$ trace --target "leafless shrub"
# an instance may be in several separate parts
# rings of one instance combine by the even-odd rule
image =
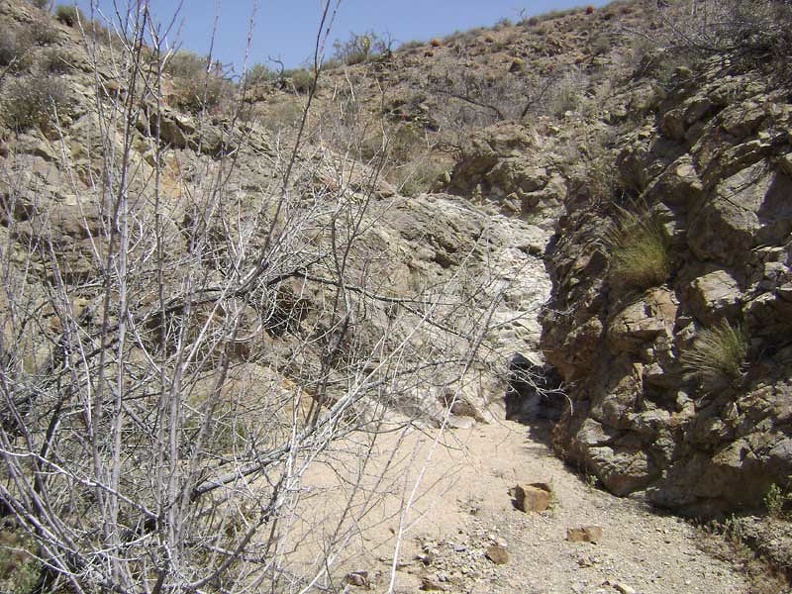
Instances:
[[[0,40],[0,67],[7,67],[11,70],[21,70],[29,61],[27,58],[27,54],[30,48],[27,39],[24,35],[19,35],[15,30],[7,30]]]
[[[83,121],[87,140],[79,162],[64,161],[75,203],[57,203],[38,193],[13,167],[3,171],[0,228],[0,403],[0,504],[32,542],[38,590],[79,592],[288,592],[335,588],[334,563],[354,527],[348,521],[356,501],[377,496],[353,476],[341,516],[322,542],[322,555],[296,572],[288,556],[306,471],[340,439],[356,430],[363,437],[356,461],[366,461],[382,421],[384,405],[421,407],[420,391],[427,385],[451,390],[471,366],[489,326],[489,280],[464,267],[469,254],[458,254],[460,269],[442,285],[416,286],[408,298],[393,294],[388,281],[391,257],[368,246],[369,229],[385,215],[374,197],[381,153],[368,165],[306,146],[320,60],[316,54],[303,112],[291,144],[273,146],[234,114],[209,117],[202,103],[192,130],[160,102],[169,83],[165,45],[147,12],[129,9],[115,25],[127,43],[109,65],[100,59],[102,47],[90,55],[99,81],[110,67],[119,92],[97,92],[94,107]],[[188,163],[171,147],[176,138],[199,149]],[[325,2],[317,48],[323,43],[331,2]],[[196,73],[194,60],[187,61],[172,76]],[[237,170],[245,156],[244,179]],[[222,150],[201,151],[208,144]]]
[[[71,71],[73,68],[68,55],[61,50],[55,49],[49,49],[44,52],[39,62],[39,66],[45,71],[54,74],[63,74]]]
[[[520,67],[519,63],[512,71],[501,74],[476,70],[451,70],[431,84],[428,91],[443,98],[440,107],[434,116],[441,128],[447,131],[458,129],[462,135],[468,130],[487,126],[498,121],[522,121],[529,115],[551,114],[560,116],[565,110],[575,108],[580,102],[582,77],[577,70],[562,71],[541,77]]]
[[[347,65],[359,64],[377,56],[388,55],[392,52],[393,41],[389,38],[385,38],[371,31],[361,34],[351,33],[349,37],[346,41],[336,41],[334,44],[334,53],[332,59]]]
[[[58,31],[52,24],[49,18],[45,16],[37,16],[25,27],[33,43],[42,46],[46,46],[55,42],[58,38]]]
[[[788,60],[789,50],[792,45],[792,35],[790,27],[792,23],[792,8],[789,3],[772,0],[730,0],[718,2],[705,2],[701,0],[689,0],[681,5],[675,5],[673,13],[662,12],[673,33],[673,38],[677,45],[708,55],[716,53],[731,53],[742,58],[746,58],[771,55],[779,62],[776,66],[786,67]]]

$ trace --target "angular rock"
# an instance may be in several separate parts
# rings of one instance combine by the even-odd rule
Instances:
[[[590,418],[587,418],[575,436],[575,440],[584,447],[590,447],[610,444],[620,433]]]
[[[638,594],[638,591],[634,588],[624,583],[620,582],[616,582],[612,584],[613,588],[621,594]]]
[[[755,246],[757,233],[761,227],[758,213],[764,198],[770,186],[770,179],[763,173],[761,164],[757,164],[735,174],[718,184],[716,193],[691,218],[688,234],[688,243],[693,253],[701,260],[719,262],[732,267],[744,266],[748,261],[751,248]]]
[[[602,526],[590,525],[577,528],[568,528],[567,533],[566,540],[570,542],[584,542],[596,544],[602,540],[603,532]]]
[[[421,582],[420,590],[425,591],[446,591],[446,589],[439,581],[436,577],[425,576],[421,578]]]
[[[609,348],[615,352],[627,352],[636,353],[645,348],[645,344],[652,341],[661,334],[672,337],[677,308],[673,292],[666,289],[651,289],[641,299],[635,300],[615,315],[609,324],[608,330]]]
[[[367,571],[363,570],[360,570],[352,572],[346,574],[345,579],[346,583],[353,586],[360,587],[369,588],[370,586],[369,575]]]
[[[740,285],[728,271],[723,269],[716,269],[694,279],[687,288],[686,301],[694,316],[704,325],[711,326],[721,319],[733,319],[739,313],[742,295]]]
[[[697,202],[703,193],[703,185],[697,173],[691,156],[686,153],[675,161],[650,184],[646,191],[646,200],[650,202],[661,201],[668,206],[688,206]]]
[[[486,550],[485,554],[488,559],[492,562],[497,565],[502,565],[508,563],[509,559],[509,555],[507,550],[503,547],[496,544],[494,544],[489,546]]]
[[[657,471],[653,469],[648,453],[638,448],[631,448],[615,446],[601,446],[588,448],[586,452],[586,460],[589,466],[597,469],[597,475],[608,490],[617,495],[624,496],[648,486],[657,475]]]
[[[527,485],[517,485],[514,489],[514,504],[517,509],[524,512],[541,512],[548,509],[552,500],[552,489],[547,483],[534,483]]]

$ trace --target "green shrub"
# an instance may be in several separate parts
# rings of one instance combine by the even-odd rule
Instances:
[[[366,61],[370,58],[378,55],[387,54],[391,52],[392,41],[383,39],[374,32],[367,32],[363,34],[351,33],[349,39],[343,42],[339,40],[334,43],[334,50],[333,59],[348,65],[358,64]]]
[[[606,232],[606,242],[611,256],[610,267],[610,280],[612,285],[640,289],[644,289],[662,284],[670,274],[670,262],[667,235],[659,216],[649,212],[635,213],[620,208],[614,225]]]
[[[25,536],[20,530],[4,525],[0,533],[0,591],[10,594],[27,594],[33,591],[39,579],[41,567],[39,562],[31,552],[35,550],[35,544],[30,538]]]
[[[168,56],[163,65],[163,71],[173,77],[184,78],[194,78],[199,77],[210,69],[208,58],[200,56],[196,53],[184,50],[181,50]]]
[[[274,100],[267,103],[266,108],[255,118],[259,123],[272,132],[277,134],[286,129],[297,129],[301,120],[303,113],[303,109],[299,102],[295,101],[287,97],[280,100]]]
[[[608,53],[614,45],[608,35],[604,34],[601,34],[594,37],[590,45],[590,51],[593,56],[603,55]]]
[[[792,500],[792,493],[773,482],[769,487],[764,497],[764,503],[770,517],[777,519],[784,519],[788,514],[788,505]]]
[[[425,46],[425,42],[418,40],[414,40],[412,41],[406,42],[402,44],[398,47],[398,51],[401,52],[423,48]]]
[[[58,5],[55,9],[55,16],[58,21],[70,27],[75,27],[80,23],[85,22],[85,18],[79,7],[72,5]]]
[[[231,86],[229,82],[223,79],[204,72],[201,76],[193,79],[182,79],[178,82],[176,105],[182,109],[195,113],[199,113],[203,111],[213,111],[221,107],[224,102],[231,94]]]
[[[56,113],[61,113],[69,107],[70,103],[67,86],[60,78],[52,76],[35,76],[31,75],[12,82],[6,87],[3,99],[3,113],[6,123],[18,131],[22,131],[35,126],[46,127],[53,119]]]
[[[175,104],[182,109],[195,113],[218,108],[231,93],[231,83],[223,78],[221,66],[217,63],[211,63],[209,59],[188,51],[179,51],[168,57],[164,63],[163,70],[172,76],[176,98]]]
[[[55,42],[58,38],[58,31],[51,23],[49,18],[44,17],[40,18],[34,18],[26,27],[28,34],[32,42],[40,46],[46,46]]]
[[[0,67],[9,67],[13,70],[20,70],[23,62],[28,62],[26,58],[29,50],[29,45],[25,37],[12,30],[7,30],[4,35],[0,36]]]
[[[732,326],[728,321],[724,320],[714,327],[703,329],[696,338],[691,348],[682,354],[681,361],[686,379],[696,379],[706,391],[710,391],[731,385],[742,377],[742,369],[747,352],[748,339],[746,335],[740,326]]]
[[[310,69],[295,69],[284,72],[284,77],[290,89],[299,94],[307,94],[313,88],[315,81],[315,75]]]
[[[245,75],[245,82],[249,85],[256,85],[271,81],[277,80],[279,78],[279,74],[265,65],[260,63],[256,63],[250,67]]]

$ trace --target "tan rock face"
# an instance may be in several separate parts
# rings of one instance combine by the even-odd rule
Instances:
[[[471,138],[453,172],[449,186],[451,191],[469,195],[479,192],[484,197],[499,205],[507,215],[548,221],[555,218],[560,211],[566,192],[564,180],[550,163],[537,163],[537,157],[543,154],[536,150],[536,142],[523,126],[504,122],[478,132]]]

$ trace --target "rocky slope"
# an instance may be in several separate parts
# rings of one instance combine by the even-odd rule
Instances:
[[[380,179],[377,163],[365,164],[320,144],[309,112],[306,135],[273,135],[244,110],[244,90],[217,78],[189,56],[185,59],[198,84],[178,70],[162,74],[168,59],[130,40],[145,33],[140,20],[121,37],[95,23],[58,20],[25,2],[0,3],[3,38],[0,250],[2,371],[0,515],[10,537],[2,551],[22,551],[2,567],[14,590],[67,591],[191,588],[244,589],[263,580],[283,591],[330,579],[324,561],[302,573],[271,549],[288,546],[294,509],[307,491],[300,485],[312,463],[349,432],[378,433],[382,426],[463,427],[493,420],[506,387],[508,363],[514,352],[538,348],[539,326],[535,316],[550,292],[540,256],[547,239],[546,231],[442,193],[405,198]],[[340,544],[328,535],[326,559]]]
[[[276,541],[249,537],[275,516],[290,527],[303,494],[302,481],[315,458],[335,463],[354,450],[353,495],[375,449],[353,449],[382,427],[453,427],[462,431],[503,417],[556,420],[552,443],[558,455],[617,495],[644,494],[649,502],[687,514],[704,515],[758,508],[773,484],[783,511],[792,463],[792,271],[792,104],[784,81],[728,55],[694,62],[664,47],[678,2],[665,13],[641,3],[622,3],[594,11],[579,10],[429,42],[322,73],[306,120],[294,80],[234,87],[198,66],[198,87],[173,66],[163,74],[156,53],[93,24],[81,30],[20,1],[1,3],[0,90],[4,128],[0,147],[2,382],[3,515],[17,518],[13,528],[45,543],[38,554],[62,575],[94,580],[95,551],[133,551],[98,582],[125,590],[151,559],[168,568],[161,579],[227,587],[216,575],[228,569],[222,555],[240,545],[244,559],[265,558]],[[274,590],[336,579],[311,560],[305,576],[280,565],[239,569],[234,588],[268,578]],[[564,550],[565,562],[587,577],[571,582],[554,575],[535,586],[587,592],[602,585],[622,592],[593,558]],[[508,523],[508,539],[523,540],[542,518]],[[460,575],[453,582],[470,591],[507,591],[476,578]],[[53,477],[50,482],[25,481],[28,458]],[[663,591],[648,575],[625,576],[648,591]],[[474,518],[469,527],[471,552],[484,540]],[[490,573],[490,563],[477,553],[470,571]],[[167,546],[175,546],[189,563],[177,568]],[[517,588],[524,574],[507,571],[508,591]],[[721,583],[743,588],[738,578],[724,572]],[[454,561],[439,558],[435,572],[445,573]],[[677,531],[676,524],[657,520],[657,530]]]
[[[655,504],[691,513],[712,513],[759,505],[770,484],[785,484],[790,471],[790,321],[792,317],[790,262],[792,207],[789,132],[792,114],[787,90],[775,88],[757,71],[741,72],[718,61],[695,73],[679,68],[665,98],[649,118],[620,139],[616,164],[619,184],[631,199],[596,206],[589,201],[569,202],[550,255],[555,292],[544,318],[543,349],[568,383],[574,405],[556,429],[556,447],[570,460],[597,474],[609,490],[625,495],[643,489]],[[622,217],[616,206],[636,210],[644,220],[656,217],[669,264],[656,278],[634,278],[613,263],[627,247],[604,232]],[[731,355],[739,369],[733,373],[718,360],[727,346],[721,332],[713,349],[704,351],[703,338],[715,328],[734,329],[745,349]],[[640,224],[617,228],[620,235],[647,233]],[[655,264],[648,258],[641,262],[645,272]]]

